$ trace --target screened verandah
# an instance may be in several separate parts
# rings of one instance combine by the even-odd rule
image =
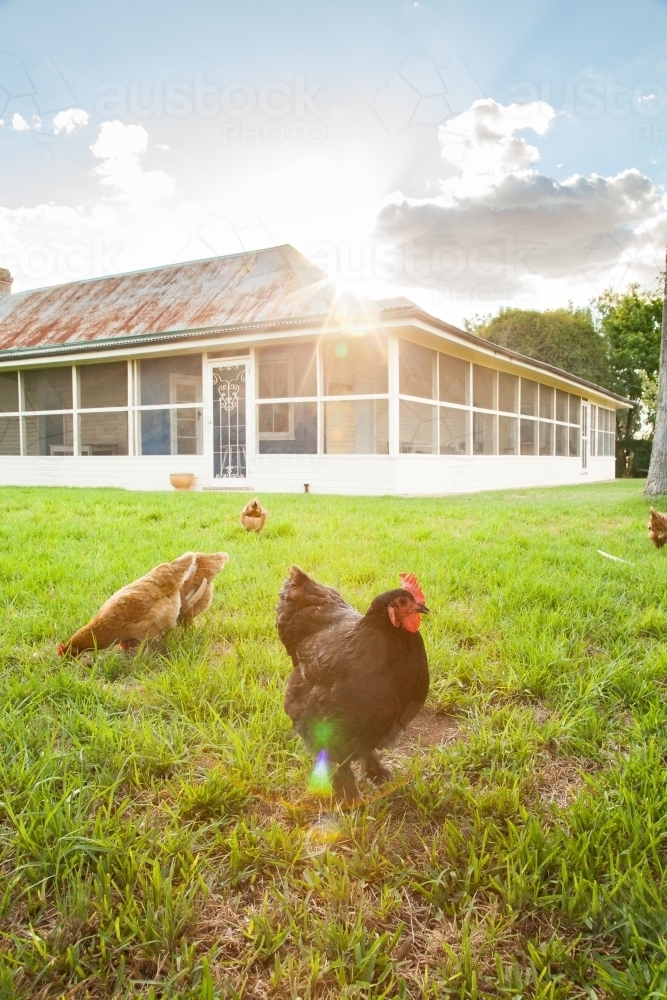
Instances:
[[[525,374],[517,364],[511,372],[476,352],[454,353],[447,343],[439,350],[403,337],[382,333],[364,336],[322,336],[221,351],[180,352],[160,357],[144,355],[68,365],[47,365],[15,370],[0,369],[0,457],[116,460],[123,457],[201,456],[211,480],[252,476],[253,462],[271,456],[273,468],[281,456],[481,456],[585,459],[614,456],[615,411],[593,403],[575,391],[549,384],[533,371]],[[244,385],[234,399],[227,398],[224,419],[219,389],[226,374]]]

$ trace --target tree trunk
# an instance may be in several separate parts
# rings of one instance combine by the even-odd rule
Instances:
[[[663,303],[657,408],[653,444],[648,476],[644,492],[648,497],[667,493],[667,254],[666,252],[665,279],[663,298]]]

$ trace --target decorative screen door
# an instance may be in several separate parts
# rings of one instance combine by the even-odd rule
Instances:
[[[213,397],[213,474],[215,480],[246,478],[246,363],[234,363],[229,365],[215,365],[211,370]]]

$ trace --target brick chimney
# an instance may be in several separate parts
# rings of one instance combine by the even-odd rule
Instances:
[[[11,293],[11,288],[13,280],[10,271],[4,268],[0,268],[0,297]]]

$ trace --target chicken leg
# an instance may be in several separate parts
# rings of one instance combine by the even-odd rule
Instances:
[[[336,798],[340,801],[349,803],[359,799],[359,794],[354,774],[351,768],[349,761],[340,765],[334,774],[332,780],[333,791]]]
[[[391,776],[391,772],[385,767],[378,756],[374,751],[371,751],[365,755],[362,761],[363,769],[365,774],[374,784],[379,785],[389,780]]]

